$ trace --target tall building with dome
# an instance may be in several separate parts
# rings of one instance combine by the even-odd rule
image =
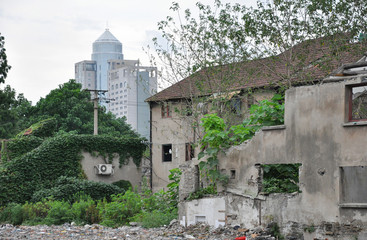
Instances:
[[[96,61],[96,85],[98,90],[108,90],[108,61],[113,59],[114,60],[123,60],[122,43],[114,37],[112,33],[107,28],[104,33],[93,43],[92,61]]]
[[[102,101],[98,104],[105,106],[107,111],[111,112],[117,117],[125,117],[128,123],[140,134],[148,139],[150,134],[149,125],[150,114],[149,105],[143,101],[157,92],[157,69],[154,67],[149,67],[141,66],[139,60],[124,60],[122,44],[107,28],[104,33],[93,43],[93,51],[91,56],[92,60],[84,60],[75,64],[75,78],[77,82],[82,84],[82,89],[95,90],[101,90],[106,91],[103,96],[98,97],[109,101]]]

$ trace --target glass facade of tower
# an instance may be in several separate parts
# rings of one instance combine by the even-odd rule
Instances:
[[[96,76],[97,90],[108,90],[108,83],[107,85],[108,78],[108,60],[117,59],[123,59],[122,47],[122,43],[116,39],[108,29],[93,43],[93,47],[92,60],[96,62],[97,67]]]

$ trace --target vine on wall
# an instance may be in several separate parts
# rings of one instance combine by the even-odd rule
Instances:
[[[13,142],[10,161],[4,162],[0,165],[0,206],[9,202],[15,202],[22,203],[31,199],[34,192],[41,189],[51,188],[57,179],[61,176],[84,178],[80,162],[82,157],[81,152],[83,150],[90,152],[96,152],[109,156],[115,153],[120,155],[120,164],[127,164],[130,156],[138,167],[140,165],[143,154],[146,147],[142,142],[142,138],[131,138],[123,136],[119,138],[102,135],[94,136],[90,135],[58,134],[54,137],[46,138],[39,146],[28,152],[22,154],[22,148],[26,148],[32,138],[25,137],[25,139],[21,139]],[[36,138],[32,139],[37,142]]]
[[[206,157],[206,160],[199,163],[200,170],[205,176],[210,186],[215,186],[218,181],[225,185],[229,177],[221,173],[218,168],[219,165],[218,154],[231,146],[239,145],[243,142],[252,138],[258,130],[265,126],[280,125],[284,123],[284,108],[283,97],[276,93],[271,100],[263,100],[256,104],[252,105],[250,109],[250,114],[249,118],[245,119],[242,124],[236,125],[229,127],[224,120],[215,114],[208,114],[203,117],[201,125],[204,129],[205,134],[200,143],[202,151],[198,156],[199,159]]]

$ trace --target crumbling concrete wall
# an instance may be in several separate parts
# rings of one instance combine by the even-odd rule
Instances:
[[[365,149],[367,142],[367,121],[348,122],[348,86],[361,83],[365,76],[357,76],[319,85],[298,87],[287,90],[285,101],[285,125],[265,128],[260,131],[249,141],[230,149],[224,154],[219,157],[221,171],[232,175],[228,185],[224,189],[226,196],[226,212],[228,224],[240,224],[248,228],[266,224],[272,221],[277,222],[283,229],[284,233],[297,229],[310,239],[327,235],[328,239],[346,239],[352,235],[357,236],[367,231],[367,188],[358,188],[365,185],[361,182],[367,179],[363,176],[364,168],[367,168],[367,156]],[[302,164],[299,170],[299,186],[300,192],[286,194],[282,193],[266,195],[261,193],[261,164],[292,164],[297,163]],[[344,198],[342,189],[346,184],[347,179],[358,179],[353,183],[349,184],[347,192],[357,197]],[[346,167],[352,167],[354,172],[361,173],[358,177],[341,177]],[[301,229],[308,226],[315,226],[316,230],[312,233],[306,233]],[[336,226],[333,231],[329,231],[324,227],[329,225]],[[351,233],[351,229],[356,232]]]

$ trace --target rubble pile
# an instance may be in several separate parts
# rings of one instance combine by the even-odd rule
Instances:
[[[48,226],[44,225],[32,226],[15,226],[8,224],[0,225],[0,240],[15,239],[126,239],[130,240],[153,239],[159,240],[182,239],[198,239],[221,240],[227,240],[244,239],[245,236],[247,240],[275,240],[276,238],[269,235],[266,230],[259,228],[252,230],[241,228],[239,226],[231,227],[224,227],[214,228],[204,224],[198,224],[189,226],[185,228],[178,223],[178,221],[174,221],[168,226],[158,228],[146,229],[139,226],[125,226],[118,228],[110,228],[95,224],[91,225],[77,226],[74,224],[66,224],[58,226]]]

